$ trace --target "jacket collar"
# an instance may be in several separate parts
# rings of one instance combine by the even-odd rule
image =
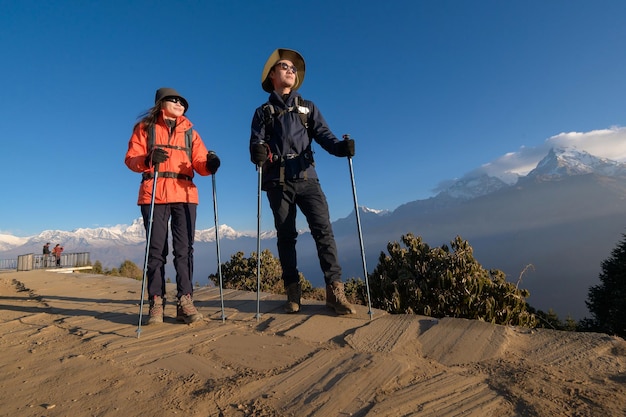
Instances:
[[[277,106],[281,108],[287,108],[294,105],[294,99],[296,96],[300,97],[300,94],[296,91],[292,90],[285,100],[280,94],[275,91],[272,92],[269,98],[270,103]]]
[[[176,130],[181,130],[185,131],[192,127],[193,125],[189,119],[185,116],[183,116],[185,115],[178,117],[176,121]],[[161,113],[158,120],[158,124],[167,127],[167,124],[166,124],[162,113]]]

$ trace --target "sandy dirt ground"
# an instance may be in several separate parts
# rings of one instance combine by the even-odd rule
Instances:
[[[337,317],[320,302],[306,300],[300,314],[282,314],[282,297],[260,293],[260,316],[257,312],[257,293],[224,290],[225,317],[223,321],[219,289],[206,287],[195,289],[195,303],[205,320],[191,325],[175,322],[175,303],[167,304],[165,324],[138,327],[141,281],[88,274],[30,271],[0,272],[0,416],[226,416],[334,416],[428,416],[439,417],[464,416],[626,416],[626,341],[602,334],[523,329],[453,318],[435,319],[423,316],[391,315],[357,305],[358,315]],[[176,289],[171,285],[169,296],[173,301]]]

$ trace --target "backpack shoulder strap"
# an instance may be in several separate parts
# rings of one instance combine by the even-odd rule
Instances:
[[[265,128],[265,136],[264,141],[269,142],[271,136],[271,132],[273,128],[273,122],[275,115],[275,109],[273,105],[268,102],[266,102],[261,108],[263,116],[263,121]]]
[[[188,155],[190,161],[192,161],[192,156],[193,136],[193,128],[189,128],[185,133],[185,137],[186,151]]]
[[[268,102],[261,107],[263,115],[263,120],[266,126],[272,126],[274,117],[276,112],[274,106]]]
[[[307,101],[298,96],[294,97],[294,106],[286,109],[277,114],[273,105],[269,102],[265,103],[262,107],[263,118],[266,131],[266,137],[273,126],[273,122],[275,118],[287,112],[296,112],[298,115],[303,125],[308,133],[310,110],[310,102]],[[302,111],[302,108],[306,108],[306,111]]]
[[[309,102],[305,100],[298,96],[295,96],[295,106],[298,114],[304,127],[308,132],[309,125],[308,121],[310,114],[310,107]],[[301,111],[301,108],[306,108],[308,111]]]
[[[147,141],[148,148],[148,152],[149,152],[153,149],[155,142],[155,127],[154,123],[152,123],[147,126],[146,131],[147,129],[148,143]]]
[[[185,131],[185,150],[188,156],[190,161],[192,161],[193,132],[193,128],[189,128],[189,129]],[[151,124],[146,128],[147,132],[148,142],[147,140],[148,148],[149,153],[155,145],[155,124]],[[175,149],[182,149],[177,146],[163,145],[163,147]]]

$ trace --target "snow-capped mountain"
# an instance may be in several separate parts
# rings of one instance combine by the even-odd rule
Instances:
[[[249,237],[252,236],[256,237],[256,233],[252,234],[251,232],[239,232],[232,228],[226,225],[219,225],[219,235],[220,239],[226,239],[233,240],[245,236]],[[215,227],[203,230],[196,230],[195,237],[195,241],[200,242],[214,242],[216,239]]]
[[[565,149],[559,148],[552,148],[548,153],[538,164],[536,168],[527,175],[528,178],[548,180],[546,179],[555,179],[566,176],[571,176],[589,174],[595,174],[612,177],[626,175],[626,164],[604,158],[600,158],[583,151],[572,148]]]
[[[360,213],[367,214],[372,214],[380,216],[384,216],[389,214],[390,212],[391,211],[387,210],[374,209],[363,206],[359,206]]]
[[[552,148],[544,158],[540,160],[536,167],[525,176],[519,176],[516,182],[508,183],[497,177],[486,174],[476,175],[468,175],[451,183],[448,187],[439,193],[437,197],[448,197],[461,200],[469,200],[492,193],[501,189],[516,185],[520,181],[529,179],[544,180],[554,180],[564,176],[571,176],[589,174],[594,174],[611,177],[626,176],[626,164],[605,158],[597,157],[586,152],[573,148]]]
[[[19,247],[32,248],[38,248],[47,242],[62,242],[66,250],[88,251],[92,248],[104,247],[114,245],[119,246],[145,244],[145,232],[142,218],[137,218],[129,225],[116,225],[111,227],[89,228],[80,228],[72,231],[52,230],[46,230],[37,235],[28,237],[17,237],[0,233],[0,251],[8,251]],[[247,232],[238,232],[226,225],[220,225],[220,239],[228,239],[233,240],[245,236],[253,236]],[[196,242],[215,242],[215,227],[209,229],[196,231]],[[273,238],[273,232],[266,232],[261,238]]]
[[[120,224],[111,227],[89,228],[80,228],[72,231],[52,230],[46,230],[37,235],[28,237],[18,237],[6,234],[0,234],[0,252],[9,251],[21,247],[38,253],[40,246],[47,242],[62,242],[66,250],[88,251],[92,248],[99,248],[114,245],[120,246],[129,245],[144,245],[146,237],[142,217],[136,219],[129,225]],[[244,237],[256,239],[256,231],[238,231],[225,224],[219,226],[219,239],[234,240]],[[216,242],[215,226],[205,230],[196,230],[195,237],[195,242]],[[360,212],[364,215],[383,215],[388,214],[389,210],[378,210],[360,206]],[[261,239],[266,240],[276,238],[275,230],[268,231],[261,231]],[[300,234],[307,233],[309,230],[300,230]]]
[[[457,199],[467,200],[492,193],[509,185],[497,177],[496,177],[483,174],[477,177],[464,177],[454,182],[446,189],[439,194],[439,196],[446,196]]]

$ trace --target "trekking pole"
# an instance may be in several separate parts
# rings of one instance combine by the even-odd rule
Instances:
[[[221,307],[221,314],[222,322],[224,322],[226,318],[224,310],[223,283],[222,272],[221,267],[220,244],[219,232],[218,213],[217,198],[216,187],[215,172],[212,175],[213,201],[214,212],[215,228],[216,241],[217,259],[218,269],[219,283],[219,287]]]
[[[257,219],[257,300],[256,317],[257,321],[261,318],[260,310],[260,287],[261,265],[261,210],[262,204],[261,195],[262,173],[262,167],[257,165],[258,175],[258,184]]]
[[[141,326],[144,300],[144,296],[146,289],[148,262],[152,228],[153,222],[155,198],[157,181],[158,177],[158,164],[154,164],[154,175],[150,208],[149,220],[147,230],[147,239],[144,263],[142,282],[141,298],[140,307],[138,327],[136,331],[137,333],[137,338],[139,338],[141,334]]]
[[[363,271],[366,283],[367,296],[368,302],[368,314],[370,317],[370,321],[373,317],[373,313],[371,307],[371,300],[369,284],[363,240],[362,233],[357,195],[352,162],[352,157],[348,156],[348,162],[351,179],[351,183],[352,187],[354,204],[355,209],[358,233],[359,240],[361,252],[362,263]],[[347,134],[343,135],[343,140],[350,139],[350,135]]]

